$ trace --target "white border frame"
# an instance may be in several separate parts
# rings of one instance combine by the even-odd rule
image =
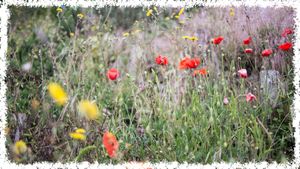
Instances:
[[[300,88],[300,59],[296,59],[300,56],[300,1],[296,0],[226,0],[208,0],[204,2],[206,0],[188,0],[184,1],[174,0],[153,0],[148,2],[140,0],[117,0],[118,2],[111,0],[40,0],[20,0],[4,0],[0,8],[0,41],[1,46],[0,49],[0,105],[1,109],[0,118],[0,168],[43,168],[101,168],[105,169],[116,168],[145,168],[149,167],[154,168],[197,168],[239,168],[298,168],[300,165]],[[98,8],[108,5],[129,7],[140,6],[145,6],[156,5],[166,7],[178,7],[182,6],[189,7],[193,6],[197,4],[212,7],[238,6],[243,5],[251,7],[255,6],[264,7],[292,7],[295,12],[295,35],[293,64],[295,77],[293,83],[295,87],[295,91],[293,103],[290,108],[293,114],[293,126],[295,129],[294,136],[295,140],[294,155],[294,160],[288,163],[283,164],[262,162],[258,163],[254,163],[252,162],[243,164],[239,163],[212,163],[211,165],[193,164],[173,162],[162,162],[153,164],[149,163],[142,164],[140,163],[127,163],[115,165],[109,164],[103,164],[95,163],[91,164],[87,162],[61,164],[63,163],[49,163],[45,162],[28,165],[12,163],[8,160],[5,143],[6,139],[4,133],[4,129],[6,125],[6,114],[7,110],[6,103],[6,85],[4,80],[6,75],[6,53],[8,44],[7,43],[7,27],[9,23],[10,14],[7,6],[14,6],[43,7],[59,6],[63,4],[69,6],[76,7],[78,6],[87,8],[88,7],[94,7]]]

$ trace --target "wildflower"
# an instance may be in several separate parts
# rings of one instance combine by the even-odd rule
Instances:
[[[281,37],[286,37],[288,35],[293,33],[293,30],[289,28],[288,28],[284,29],[284,30],[281,35],[283,36]]]
[[[229,15],[233,17],[235,15],[234,8],[230,8],[230,10]]]
[[[287,51],[293,46],[292,43],[288,42],[284,43],[279,46],[279,50],[280,49],[284,51]]]
[[[62,87],[57,83],[55,83],[51,82],[48,86],[48,91],[53,100],[59,105],[63,105],[67,103],[68,97],[66,93]]]
[[[84,129],[80,128],[78,129],[76,129],[75,132],[73,132],[69,133],[69,136],[74,139],[77,140],[81,140],[82,141],[86,140],[86,134],[85,136],[86,131]]]
[[[116,157],[116,154],[118,150],[119,146],[119,144],[115,136],[111,133],[107,131],[106,131],[103,136],[103,144],[110,158],[112,158]]]
[[[199,39],[195,36],[191,36],[193,37],[188,36],[184,36],[181,38],[186,39],[193,41],[197,41]]]
[[[181,9],[177,15],[176,14],[175,18],[179,19],[179,18],[182,14],[184,12],[184,8],[181,8]]]
[[[27,146],[25,142],[21,140],[20,140],[15,143],[13,148],[13,152],[18,155],[25,153],[27,150]]]
[[[252,42],[252,38],[251,37],[247,37],[249,38],[243,40],[244,45],[247,45],[251,43]]]
[[[249,92],[246,96],[246,101],[248,102],[252,102],[250,101],[256,100],[256,96]]]
[[[119,71],[116,69],[114,68],[113,68],[109,69],[109,71],[107,73],[107,77],[111,80],[116,80],[119,76]]]
[[[198,70],[194,70],[193,75],[194,76],[198,75],[199,74],[203,76],[206,76],[207,74],[207,70],[204,68]]]
[[[75,34],[72,32],[69,33],[70,37],[73,37]]]
[[[229,101],[227,97],[224,97],[223,102],[224,106],[225,105],[229,104]]]
[[[77,16],[79,19],[83,19],[84,15],[82,13],[78,13],[80,14],[77,14]]]
[[[125,37],[129,36],[129,34],[130,33],[126,32],[124,33],[123,34],[124,38]]]
[[[60,13],[64,10],[60,7],[59,7],[56,9],[57,13]]]
[[[253,53],[253,49],[249,48],[246,48],[244,51],[244,53],[250,54]]]
[[[187,69],[188,67],[188,63],[187,65],[188,61],[189,63],[190,57],[186,56],[180,61],[179,65],[179,69]]]
[[[241,79],[242,78],[247,78],[248,77],[247,70],[245,69],[240,69],[238,72],[238,73]]]
[[[190,69],[197,68],[200,63],[200,58],[193,58],[189,59],[189,61],[187,63],[187,65]]]
[[[214,44],[218,45],[219,44],[223,41],[224,38],[222,36],[218,36],[220,37],[217,37],[212,40]]]
[[[155,60],[157,64],[162,65],[167,65],[168,63],[168,58],[166,56],[162,56],[161,55],[157,56]]]
[[[266,49],[262,51],[262,57],[267,57],[273,53],[271,49]]]
[[[76,133],[85,134],[86,132],[86,130],[82,128],[79,128],[75,130]]]
[[[165,21],[166,19],[167,21],[171,19],[169,17],[165,17]]]
[[[200,63],[200,58],[191,58],[187,56],[185,57],[180,61],[179,65],[179,69],[188,69],[188,68],[192,69],[198,67],[198,66]]]
[[[89,120],[96,120],[100,115],[98,108],[95,102],[92,102],[87,100],[83,100],[79,102],[78,107],[79,112]]]
[[[146,15],[147,16],[149,17],[150,16],[153,14],[153,10],[152,9],[148,9]]]

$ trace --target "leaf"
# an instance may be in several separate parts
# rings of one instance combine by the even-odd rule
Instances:
[[[79,154],[76,156],[75,160],[76,162],[80,161],[83,156],[87,154],[91,151],[97,148],[95,147],[97,146],[91,145],[93,146],[88,146],[80,150]]]

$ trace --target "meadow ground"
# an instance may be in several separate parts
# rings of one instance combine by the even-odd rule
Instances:
[[[291,106],[294,92],[293,84],[292,43],[293,43],[294,11],[290,8],[262,8],[232,7],[220,8],[194,7],[189,9],[152,7],[148,8],[129,8],[107,7],[100,9],[74,9],[65,6],[56,8],[39,8],[11,7],[7,57],[7,115],[6,142],[9,159],[19,163],[31,163],[37,161],[67,162],[76,161],[97,161],[101,163],[132,161],[172,161],[196,163],[267,161],[287,162],[293,159],[293,150],[294,144]],[[262,83],[263,72],[267,70],[276,74],[275,78],[266,89]]]

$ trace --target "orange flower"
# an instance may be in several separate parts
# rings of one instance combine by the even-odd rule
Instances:
[[[119,144],[115,136],[111,133],[107,131],[106,131],[103,136],[103,144],[107,152],[110,157],[111,158],[115,158],[119,147]]]
[[[200,74],[200,75],[205,76],[207,75],[207,70],[205,68],[201,68],[203,69],[195,70],[194,69],[193,76],[196,76]]]

